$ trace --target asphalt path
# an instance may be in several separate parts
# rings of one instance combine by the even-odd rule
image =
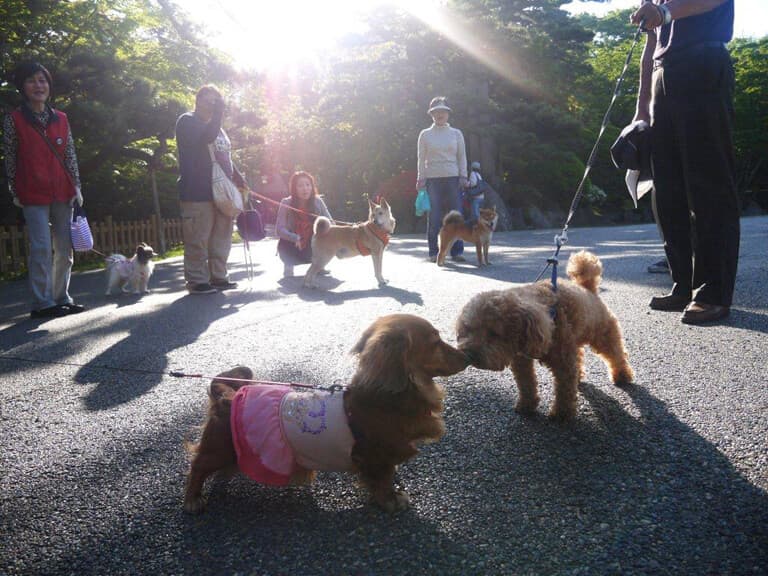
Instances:
[[[184,293],[180,258],[157,263],[149,295],[105,297],[103,271],[74,274],[72,296],[89,308],[83,314],[46,321],[29,319],[25,282],[0,284],[0,575],[208,574],[437,574],[592,575],[597,574],[768,575],[768,389],[765,372],[768,349],[768,217],[742,219],[742,244],[734,306],[728,320],[704,328],[681,324],[678,313],[650,312],[647,301],[670,288],[668,276],[647,274],[646,267],[663,256],[655,225],[573,229],[562,256],[585,247],[601,256],[605,270],[601,296],[621,321],[637,383],[620,389],[612,385],[600,360],[588,352],[576,419],[564,425],[551,422],[544,416],[552,398],[551,376],[539,366],[542,402],[536,417],[520,417],[512,408],[518,395],[510,373],[470,369],[442,381],[446,389],[446,436],[400,468],[400,481],[411,495],[412,509],[392,516],[375,509],[349,475],[324,473],[312,487],[267,488],[240,477],[210,481],[207,513],[189,517],[181,508],[187,462],[182,441],[193,436],[205,413],[207,379],[168,377],[169,370],[208,376],[238,364],[250,365],[261,379],[322,385],[348,382],[356,367],[348,349],[378,315],[409,312],[431,320],[448,342],[455,342],[454,322],[463,304],[475,293],[534,280],[551,254],[554,230],[498,233],[491,249],[492,267],[478,270],[468,249],[468,263],[440,267],[425,261],[426,246],[422,236],[394,236],[384,257],[384,274],[391,284],[379,290],[369,258],[333,262],[320,290],[302,290],[300,277],[284,280],[272,239],[252,244],[253,279],[249,281],[241,246],[234,246],[230,262],[240,289],[201,297]]]

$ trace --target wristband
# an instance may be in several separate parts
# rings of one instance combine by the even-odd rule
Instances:
[[[662,17],[662,24],[665,25],[669,24],[672,20],[672,16],[670,11],[666,4],[658,4],[657,7]]]

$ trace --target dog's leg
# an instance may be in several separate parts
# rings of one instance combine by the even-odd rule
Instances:
[[[514,357],[511,367],[517,386],[519,395],[515,410],[519,413],[529,415],[535,413],[540,400],[538,394],[538,386],[533,359],[518,355]]]
[[[633,382],[634,374],[632,369],[628,362],[627,354],[625,349],[618,322],[614,317],[602,329],[595,332],[595,340],[589,343],[594,352],[602,358],[608,367],[610,372],[613,383],[617,385],[623,385]]]
[[[389,282],[383,278],[382,273],[383,249],[382,251],[376,252],[372,251],[371,256],[373,261],[374,269],[375,276],[377,280],[380,288],[385,285]]]
[[[554,378],[554,388],[555,398],[549,413],[549,417],[556,420],[565,420],[573,418],[576,414],[579,377],[579,349],[574,346],[563,346],[557,354],[547,358],[546,364],[550,369]]]
[[[447,255],[450,251],[452,247],[456,240],[456,238],[452,239],[448,239],[446,233],[445,235],[441,234],[439,238],[439,251],[437,261],[438,266],[443,266]]]
[[[485,265],[490,265],[491,263],[488,255],[489,251],[490,239],[484,242],[483,243],[483,253]]]
[[[405,443],[397,447],[391,445],[371,444],[365,443],[354,446],[352,458],[357,467],[361,484],[366,487],[375,503],[387,512],[394,512],[408,508],[409,504],[409,495],[404,491],[394,489],[394,478],[397,462],[404,462],[419,452],[412,443]]]
[[[200,441],[194,449],[195,450],[186,484],[184,500],[184,509],[189,513],[197,514],[203,511],[205,504],[202,494],[202,490],[205,480],[217,471],[235,466],[238,461],[233,446],[228,416],[224,419],[218,415],[210,419],[206,424]]]
[[[304,276],[303,287],[316,288],[317,286],[315,279],[321,268],[317,266],[315,262],[315,258],[313,256],[313,260]]]
[[[479,241],[475,244],[478,263],[478,266],[481,267],[484,265],[483,248],[483,246],[482,241]]]
[[[303,468],[299,467],[291,476],[289,481],[289,485],[293,486],[304,485],[309,485],[313,483],[317,475],[316,471],[310,470]]]
[[[362,474],[360,478],[362,484],[369,490],[373,502],[387,512],[391,513],[406,509],[410,506],[410,499],[407,493],[402,490],[396,490],[394,486],[394,476],[397,468],[393,465],[388,466],[382,466],[375,472],[375,476],[371,476]]]
[[[200,513],[204,508],[204,500],[202,496],[202,490],[205,480],[217,471],[235,467],[237,463],[237,457],[233,444],[230,421],[231,401],[237,389],[247,384],[253,377],[252,369],[244,366],[239,366],[220,374],[211,382],[209,393],[209,415],[204,425],[200,441],[195,445],[189,445],[188,448],[193,455],[185,489],[184,508],[188,513]]]
[[[580,347],[578,351],[578,355],[577,364],[579,381],[580,383],[584,381],[586,376],[584,368],[584,364],[585,352],[584,347]]]
[[[316,279],[320,273],[333,258],[333,254],[329,257],[316,251],[313,255],[311,264],[305,276],[303,285],[304,287],[317,288],[318,286]]]

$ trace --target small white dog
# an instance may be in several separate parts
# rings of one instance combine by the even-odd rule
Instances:
[[[152,259],[155,255],[152,247],[142,242],[137,246],[134,256],[129,259],[120,254],[114,254],[106,258],[107,286],[105,295],[111,295],[116,288],[120,288],[122,292],[130,292],[137,294],[149,292],[148,283],[153,271],[154,266]]]

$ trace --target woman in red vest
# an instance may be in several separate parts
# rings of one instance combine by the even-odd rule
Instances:
[[[52,108],[48,102],[52,87],[51,75],[45,67],[36,62],[26,62],[19,65],[14,72],[14,82],[22,97],[22,105],[4,118],[4,137],[5,167],[14,204],[23,209],[30,241],[28,272],[32,297],[32,318],[47,318],[82,312],[85,307],[74,303],[68,292],[73,259],[70,232],[74,202],[83,203],[74,144],[66,115]]]

